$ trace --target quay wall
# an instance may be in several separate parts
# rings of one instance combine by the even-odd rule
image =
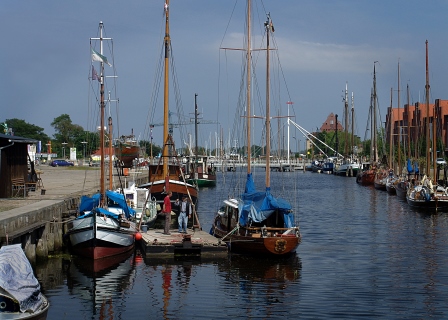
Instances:
[[[0,246],[21,243],[28,258],[31,262],[41,258],[47,258],[49,253],[59,252],[65,248],[63,237],[65,233],[67,222],[75,218],[81,195],[91,195],[99,191],[99,170],[88,168],[84,170],[80,168],[55,168],[48,166],[38,166],[43,184],[37,190],[29,192],[27,197],[0,199]],[[148,175],[143,172],[133,177],[129,176],[125,179],[121,176],[113,176],[114,188],[118,187],[119,182],[132,180],[139,184],[148,182]]]

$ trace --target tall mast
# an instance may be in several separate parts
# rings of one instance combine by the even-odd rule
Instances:
[[[351,137],[351,153],[353,156],[354,152],[353,152],[354,150],[354,95],[352,91],[351,102]]]
[[[109,186],[109,190],[112,190],[113,186],[113,175],[112,177],[113,169],[113,163],[112,158],[113,154],[112,147],[112,117],[109,116],[108,119],[108,141],[109,139],[108,148],[109,157],[108,172]]]
[[[247,123],[247,173],[250,174],[251,172],[251,138],[250,134],[251,128],[251,93],[250,95],[251,87],[251,0],[247,0],[247,48],[246,55],[247,61],[246,72],[247,78],[246,107],[247,113],[246,111]],[[267,154],[267,159],[269,156]]]
[[[347,157],[348,155],[348,140],[349,142],[348,135],[348,85],[346,81],[345,95],[344,100],[344,108],[345,124],[344,122],[345,129],[344,134],[345,132],[345,142],[344,153],[344,157]]]
[[[390,139],[389,148],[389,169],[392,169],[393,167],[393,121],[393,112],[392,108],[393,104],[392,105],[393,97],[393,88],[391,88],[390,93],[390,99],[389,118],[389,141]]]
[[[401,165],[401,122],[400,103],[400,65],[398,61],[398,96],[397,100],[398,106],[398,144],[398,175],[401,175],[402,170]]]
[[[411,155],[411,148],[410,143],[411,139],[410,134],[411,134],[410,129],[410,103],[409,90],[409,86],[407,83],[407,109],[407,133],[408,151],[407,155],[410,159]]]
[[[168,132],[169,112],[169,60],[170,52],[169,54],[170,46],[169,21],[169,0],[165,0],[165,18],[166,16],[165,24],[165,28],[164,47],[165,51],[164,62],[164,108],[163,145],[162,153],[163,161],[163,175],[164,177],[168,176],[168,147],[167,147],[169,131]]]
[[[429,118],[429,81],[428,60],[428,41],[427,39],[425,43],[426,45],[426,83],[425,87],[426,103],[426,119],[425,123],[426,125],[426,172],[425,172],[428,177],[430,176],[430,139]]]
[[[195,170],[198,163],[198,115],[197,98],[198,94],[196,92],[195,95]]]
[[[100,62],[100,131],[100,157],[101,155],[100,164],[100,206],[104,208],[105,202],[105,142],[104,136],[105,134],[105,108],[104,85],[104,78],[105,80],[104,71],[104,62],[102,59]],[[101,20],[99,24],[100,34],[100,38],[90,38],[90,41],[95,40],[100,40],[100,55],[103,56],[103,40],[110,40],[113,38],[103,38],[103,30],[104,26]]]
[[[270,65],[269,56],[270,58],[269,38],[271,30],[271,21],[269,13],[267,17],[268,18],[265,24],[266,32],[267,37],[266,38],[267,47],[266,56],[266,111],[266,189],[269,190],[270,188],[270,69]],[[289,149],[288,152],[289,155]],[[288,120],[289,122],[289,117]]]
[[[375,63],[377,63],[377,61],[374,62],[374,67],[373,94],[373,129],[372,133],[373,137],[374,159],[374,163],[378,161],[377,138],[377,121],[376,117],[377,113],[377,102],[376,81],[376,68]]]

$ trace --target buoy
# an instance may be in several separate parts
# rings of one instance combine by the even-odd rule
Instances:
[[[138,242],[139,241],[142,239],[142,234],[138,232],[137,234],[136,232],[135,238]]]

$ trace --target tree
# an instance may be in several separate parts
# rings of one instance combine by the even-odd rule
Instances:
[[[43,132],[44,129],[38,126],[28,123],[20,119],[14,118],[12,119],[7,119],[5,122],[10,129],[11,127],[15,136],[25,137],[27,138],[34,139],[40,141],[45,145],[51,138]]]

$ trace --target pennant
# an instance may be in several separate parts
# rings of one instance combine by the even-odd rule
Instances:
[[[274,27],[271,19],[270,24],[270,28],[272,32],[276,31],[274,29]]]
[[[100,82],[100,78],[97,73],[93,65],[92,66],[92,80],[96,80]]]
[[[109,65],[109,66],[113,66],[108,62],[107,57],[106,57],[97,52],[92,48],[91,47],[92,55],[92,61],[96,61],[105,63]]]

